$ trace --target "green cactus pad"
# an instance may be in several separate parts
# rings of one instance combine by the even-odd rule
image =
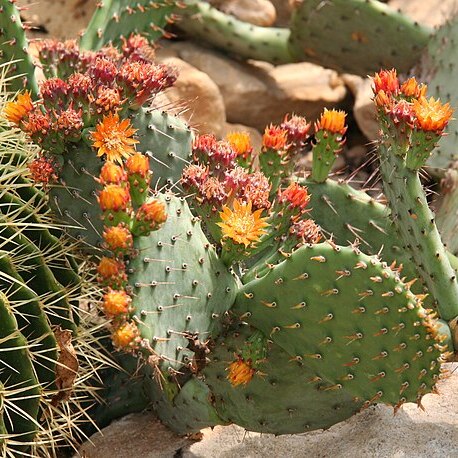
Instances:
[[[209,356],[210,361],[204,370],[205,381],[213,393],[215,406],[220,417],[230,423],[234,423],[251,431],[276,434],[292,434],[328,428],[334,424],[344,420],[360,410],[363,402],[355,402],[352,394],[344,390],[325,390],[332,384],[323,379],[317,384],[315,380],[316,375],[308,366],[306,360],[298,361],[294,359],[279,346],[271,342],[268,345],[266,357],[257,364],[257,370],[252,379],[245,385],[232,386],[227,379],[228,367],[238,354],[242,353],[252,332],[248,326],[242,326],[221,337]]]
[[[115,44],[123,37],[126,37],[133,33],[145,34],[151,41],[156,40],[164,35],[164,28],[170,21],[177,2],[174,0],[157,0],[153,2],[149,0],[138,0],[134,2],[127,0],[105,0],[98,4],[95,12],[87,28],[81,38],[80,45],[81,49],[96,50],[111,42]]]
[[[458,316],[458,287],[457,276],[449,261],[434,220],[434,216],[429,207],[426,196],[417,171],[407,169],[404,158],[400,156],[382,141],[379,148],[380,162],[380,169],[384,186],[385,194],[392,211],[391,216],[399,232],[399,236],[405,247],[406,251],[410,252],[418,267],[419,272],[436,303],[441,317],[446,320],[450,320]]]
[[[423,80],[428,81],[429,93],[443,102],[449,102],[455,110],[458,105],[458,94],[454,83],[458,77],[458,69],[455,64],[458,58],[458,50],[455,43],[455,38],[458,33],[458,16],[456,15],[446,22],[445,22],[431,38],[428,43],[428,47],[422,59],[420,69]],[[448,167],[452,161],[458,160],[458,152],[456,146],[458,135],[458,125],[456,121],[451,121],[446,129],[447,135],[443,137],[433,153],[428,160],[428,166],[442,171]]]
[[[298,59],[305,60],[343,72],[349,72],[365,76],[382,68],[396,67],[399,72],[405,72],[415,65],[428,41],[430,30],[418,24],[379,1],[369,0],[332,0],[324,2],[320,0],[306,0],[298,3],[298,7],[293,13],[291,23],[290,49],[293,55]]]
[[[190,434],[199,432],[203,428],[211,427],[225,423],[219,416],[212,402],[213,396],[206,384],[196,378],[190,378],[171,401],[162,389],[157,385],[150,385],[149,393],[153,400],[153,406],[157,414],[161,421],[177,434]]]
[[[9,88],[12,92],[27,89],[35,96],[38,94],[38,88],[34,73],[35,69],[31,57],[28,52],[28,44],[25,33],[24,26],[22,23],[19,12],[13,1],[9,0],[0,0],[0,52],[1,62],[11,62],[8,66],[8,76],[13,78],[9,80]]]
[[[262,278],[246,284],[237,297],[234,312],[244,320],[260,329],[292,356],[301,360],[320,377],[327,379],[335,390],[345,389],[367,405],[375,401],[394,405],[407,401],[419,401],[424,393],[433,391],[439,375],[441,350],[430,332],[427,314],[397,275],[375,257],[370,257],[348,247],[339,247],[328,243],[302,247]]]
[[[180,180],[183,169],[188,164],[191,157],[191,151],[193,135],[189,127],[180,119],[164,111],[143,109],[134,112],[131,119],[133,127],[137,129],[136,136],[140,142],[137,146],[137,150],[148,156],[150,160],[150,168],[153,173],[151,185],[154,189],[159,189],[165,185],[174,185]]]
[[[168,218],[163,228],[147,237],[139,237],[135,242],[135,248],[138,252],[138,256],[131,260],[128,271],[130,285],[133,287],[133,306],[142,338],[147,341],[161,368],[179,370],[184,364],[191,365],[192,353],[187,347],[195,335],[202,343],[212,336],[214,331],[220,329],[223,316],[233,303],[237,289],[235,278],[218,258],[215,251],[206,238],[200,226],[200,221],[192,215],[185,200],[169,195],[160,197],[165,201]]]

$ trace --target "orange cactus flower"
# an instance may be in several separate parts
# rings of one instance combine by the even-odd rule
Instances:
[[[109,184],[103,188],[99,195],[98,200],[100,206],[103,211],[111,210],[116,212],[121,211],[126,211],[130,203],[130,194],[128,188],[118,185],[113,184]]]
[[[230,238],[234,243],[242,244],[246,247],[258,241],[262,235],[267,232],[264,228],[268,226],[266,219],[261,217],[262,209],[252,212],[252,205],[251,201],[247,203],[243,203],[235,198],[232,211],[228,206],[223,206],[223,211],[219,213],[222,222],[216,224],[221,227],[223,239]]]
[[[123,224],[119,224],[119,225],[111,227],[106,227],[103,234],[103,237],[108,249],[116,253],[121,252],[125,252],[129,250],[133,247],[133,237],[129,229]]]
[[[226,135],[226,140],[237,154],[237,156],[246,159],[252,153],[253,149],[251,142],[250,134],[244,131],[242,132],[231,132]]]
[[[106,155],[106,160],[120,163],[125,159],[135,153],[135,144],[139,142],[132,138],[137,129],[132,128],[128,119],[120,120],[118,114],[110,114],[103,117],[103,120],[97,124],[96,131],[91,134],[93,142],[93,147],[97,149],[97,155],[100,157]]]
[[[103,298],[103,309],[105,313],[109,316],[117,316],[127,314],[132,300],[130,296],[123,290],[114,290],[110,288]]]
[[[421,97],[417,100],[414,100],[413,105],[413,111],[416,117],[416,124],[417,128],[426,131],[440,132],[444,130],[451,118],[453,111],[449,103],[442,104],[440,100],[436,100],[432,96],[429,100],[425,97]]]
[[[112,341],[115,347],[123,350],[127,350],[135,348],[136,344],[140,338],[140,334],[137,325],[132,321],[123,323],[123,324],[113,330],[112,335]]]
[[[375,96],[374,100],[376,105],[381,108],[386,108],[384,109],[388,110],[391,108],[394,103],[394,99],[390,96],[383,90],[380,90]]]
[[[19,126],[20,122],[28,115],[33,108],[33,105],[30,91],[27,91],[21,94],[18,94],[16,101],[12,101],[7,103],[4,108],[4,114],[7,120],[16,125]]]
[[[128,158],[126,162],[126,168],[129,174],[137,174],[144,178],[148,175],[150,171],[149,166],[149,160],[147,156],[138,152]]]
[[[127,176],[125,171],[122,166],[116,164],[112,162],[106,162],[102,167],[100,174],[100,182],[104,185],[111,184],[115,184],[119,185],[123,182],[127,182]]]
[[[308,205],[310,198],[307,187],[299,185],[297,182],[293,182],[285,189],[280,193],[279,198],[280,202],[283,203],[287,202],[291,207],[296,208],[304,209]]]
[[[426,96],[427,89],[427,85],[423,84],[418,84],[417,80],[413,77],[411,77],[402,84],[400,88],[402,94],[408,97],[418,98]]]
[[[102,257],[97,268],[97,271],[101,278],[106,280],[124,275],[125,271],[125,267],[123,262],[113,258]]]
[[[136,216],[137,220],[142,222],[147,223],[150,230],[155,230],[159,228],[167,219],[166,207],[164,203],[156,199],[149,202],[142,204],[138,210]]]
[[[266,127],[262,140],[262,144],[264,148],[269,149],[277,150],[277,151],[285,149],[287,145],[288,135],[288,131],[277,126],[271,125]]]
[[[346,113],[342,110],[334,110],[336,109],[329,110],[325,108],[319,120],[315,124],[315,130],[326,130],[332,133],[336,133],[344,135],[347,129],[345,122]]]
[[[374,93],[376,94],[382,90],[391,95],[397,95],[399,91],[399,81],[397,77],[397,73],[395,69],[389,70],[382,70],[374,75],[373,79],[374,85]]]
[[[245,385],[249,383],[253,377],[256,371],[251,365],[250,362],[245,361],[243,358],[239,357],[236,361],[232,362],[227,369],[229,373],[228,372],[227,378],[234,387],[240,385]]]

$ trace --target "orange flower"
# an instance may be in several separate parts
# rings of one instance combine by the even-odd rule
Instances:
[[[138,210],[136,216],[137,220],[143,223],[147,223],[148,229],[151,230],[155,230],[159,228],[167,219],[167,215],[165,205],[164,203],[156,199],[149,202],[142,204]]]
[[[20,122],[28,115],[33,108],[33,105],[30,93],[31,92],[27,91],[22,94],[18,94],[16,101],[12,101],[7,103],[4,108],[4,114],[7,120],[19,126]]]
[[[102,211],[111,210],[116,212],[120,211],[124,211],[128,208],[130,201],[130,196],[128,188],[118,185],[110,184],[105,186],[103,190],[99,193],[98,201]]]
[[[374,93],[376,94],[382,90],[389,94],[397,95],[399,90],[399,81],[397,77],[397,73],[395,69],[389,70],[382,70],[374,75],[373,79],[374,83]]]
[[[232,211],[228,206],[223,206],[223,211],[219,213],[222,222],[216,224],[221,227],[223,239],[229,238],[236,243],[243,244],[247,247],[254,242],[259,241],[260,237],[267,232],[264,228],[269,225],[261,215],[263,208],[252,212],[252,205],[251,201],[247,203],[242,203],[235,198]]]
[[[251,366],[250,362],[246,362],[243,358],[239,357],[236,361],[232,362],[228,368],[229,373],[227,376],[227,378],[233,386],[237,386],[242,384],[245,385],[250,382],[254,375],[256,371]]]
[[[252,153],[253,149],[251,142],[250,134],[247,132],[231,132],[226,135],[226,139],[233,149],[238,154],[236,155],[245,159]]]
[[[109,316],[116,316],[128,313],[131,302],[130,296],[123,290],[114,290],[110,288],[104,296],[103,301],[103,308],[105,313]]]
[[[93,147],[98,149],[97,154],[99,157],[106,155],[107,160],[122,163],[122,160],[134,154],[135,150],[134,145],[139,142],[132,138],[137,129],[132,128],[128,119],[120,121],[118,114],[110,114],[103,117],[103,121],[98,123],[96,127],[96,131],[91,134],[93,142]]]
[[[345,119],[346,115],[345,111],[332,109],[333,110],[328,110],[325,108],[323,113],[320,118],[320,120],[315,123],[315,130],[326,130],[332,133],[338,133],[344,135],[347,129],[345,125]]]
[[[288,135],[288,131],[277,126],[272,125],[266,127],[262,140],[262,144],[264,148],[276,150],[281,150],[286,147]]]
[[[137,174],[144,178],[148,175],[149,171],[149,161],[148,157],[141,153],[138,152],[128,158],[126,162],[126,167],[129,174]]]
[[[280,193],[279,197],[280,203],[288,202],[292,208],[297,208],[303,209],[309,204],[310,198],[307,187],[301,186],[297,182],[293,182],[285,189]]]
[[[133,348],[139,339],[139,331],[137,325],[132,321],[125,323],[113,330],[112,335],[112,340],[115,347],[119,349],[128,350]]]
[[[127,182],[127,176],[122,166],[117,165],[112,162],[106,162],[102,167],[100,174],[100,181],[103,185],[110,184],[120,184],[123,182]]]
[[[449,103],[441,104],[440,100],[435,100],[432,96],[429,100],[425,97],[421,97],[417,100],[414,100],[413,105],[413,110],[416,117],[416,122],[417,128],[426,131],[430,131],[439,132],[444,130],[450,120],[454,110],[451,108]]]
[[[392,97],[388,96],[386,92],[384,90],[380,90],[375,96],[374,100],[376,105],[381,108],[385,108],[388,110],[393,106],[394,100]]]
[[[108,249],[116,253],[121,252],[125,252],[133,247],[133,237],[129,229],[123,224],[118,225],[113,227],[108,227],[104,229],[103,237]]]
[[[411,77],[402,84],[400,89],[401,89],[402,94],[408,97],[418,98],[426,96],[427,89],[427,85],[423,84],[418,84],[417,80],[413,77]]]
[[[97,268],[98,273],[103,280],[108,280],[124,276],[125,274],[125,267],[123,262],[115,259],[106,257],[102,257]]]

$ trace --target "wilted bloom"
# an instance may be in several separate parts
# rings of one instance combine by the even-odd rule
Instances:
[[[411,77],[402,84],[400,89],[402,94],[407,97],[417,98],[426,96],[427,89],[427,85],[423,84],[418,84],[417,80],[413,77]]]
[[[257,171],[248,175],[246,184],[242,191],[243,198],[245,202],[251,201],[253,209],[269,209],[271,205],[269,198],[271,188],[271,184],[265,175],[261,171]]]
[[[46,186],[50,183],[57,181],[57,171],[55,163],[50,159],[44,156],[40,156],[40,157],[34,160],[28,165],[32,178],[35,183],[40,183]]]
[[[397,73],[395,69],[389,70],[382,70],[374,75],[373,79],[374,85],[374,93],[376,94],[382,90],[391,95],[397,95],[399,91],[399,81],[397,77]]]
[[[41,85],[40,88],[40,94],[43,99],[44,103],[48,106],[57,106],[62,107],[66,104],[67,100],[67,96],[69,91],[69,86],[67,82],[57,77],[46,79]]]
[[[386,110],[395,125],[400,123],[404,123],[412,127],[414,122],[415,116],[412,103],[405,100],[401,100],[394,103]]]
[[[122,324],[114,329],[111,336],[114,346],[119,349],[126,350],[132,349],[136,344],[139,339],[140,334],[137,325],[133,321],[129,321]]]
[[[149,62],[153,61],[155,56],[155,50],[150,44],[147,38],[137,34],[132,34],[127,39],[122,36],[122,50],[124,57],[128,58],[132,61]]]
[[[300,239],[304,243],[317,244],[321,240],[322,236],[320,227],[311,219],[301,220],[294,223],[290,228],[290,234],[295,236]]]
[[[111,112],[115,112],[120,108],[122,104],[120,95],[117,89],[102,86],[98,88],[97,97],[95,101],[96,110],[98,114]]]
[[[31,138],[38,143],[41,143],[51,130],[51,119],[48,113],[42,113],[40,109],[37,108],[30,112],[26,121],[25,121],[23,129]]]
[[[118,73],[118,69],[113,61],[104,57],[98,56],[89,68],[89,74],[93,79],[102,84],[107,86],[114,82]]]
[[[194,191],[200,188],[207,178],[209,173],[208,168],[200,165],[195,164],[191,164],[184,169],[182,174],[181,181],[182,184],[185,189],[190,189]]]
[[[267,149],[280,150],[285,149],[287,145],[288,135],[288,131],[277,126],[272,125],[266,127],[263,135],[262,142],[263,147]]]
[[[226,135],[226,140],[237,154],[237,156],[242,158],[247,159],[252,152],[253,148],[251,144],[251,140],[249,132],[231,132]]]
[[[106,160],[122,163],[122,160],[135,153],[134,145],[139,142],[132,138],[137,129],[132,128],[128,119],[120,120],[118,114],[110,114],[103,117],[103,121],[99,122],[96,127],[96,131],[92,133],[93,147],[98,149],[97,154],[99,157],[106,155]]]
[[[123,290],[114,290],[109,288],[108,293],[104,294],[103,301],[103,309],[105,313],[109,316],[117,316],[127,314],[132,300],[130,296]]]
[[[18,95],[16,100],[7,103],[4,108],[4,114],[7,120],[19,126],[20,122],[30,113],[33,108],[33,105],[31,97],[30,92],[27,91],[23,93]]]
[[[344,135],[347,129],[345,125],[345,121],[346,113],[341,110],[334,110],[336,109],[329,110],[325,108],[319,120],[315,124],[315,130],[324,130],[328,131],[332,133],[336,133]]]
[[[127,175],[123,167],[112,162],[105,162],[101,169],[99,180],[102,185],[111,184],[116,184],[118,185],[124,182],[127,182]]]
[[[198,135],[195,139],[193,145],[193,151],[197,151],[205,153],[207,155],[211,155],[217,147],[217,141],[216,137],[212,134],[204,134],[202,135]]]
[[[252,202],[243,203],[235,198],[232,211],[228,206],[224,206],[223,210],[220,214],[221,222],[216,224],[222,229],[222,237],[231,239],[234,243],[243,244],[247,247],[259,241],[262,235],[267,232],[264,228],[268,226],[266,219],[261,217],[262,209],[252,212]]]
[[[112,227],[106,227],[103,234],[103,238],[108,249],[116,253],[124,253],[133,248],[133,237],[131,232],[124,224],[120,224]]]
[[[210,177],[206,180],[205,180],[201,187],[199,195],[196,197],[213,203],[220,203],[224,202],[227,198],[227,193],[224,184],[219,180],[215,177]]]
[[[413,105],[413,110],[416,117],[416,122],[417,128],[426,131],[433,131],[438,133],[444,130],[451,118],[453,111],[449,103],[442,104],[439,100],[435,100],[432,96],[429,100],[425,97],[421,97],[417,100],[414,100]]]
[[[242,357],[238,357],[238,359],[230,364],[228,368],[228,372],[227,378],[233,386],[244,385],[250,382],[256,372],[249,361],[245,361]]]
[[[81,136],[83,125],[82,110],[76,110],[71,107],[67,109],[59,112],[56,116],[56,121],[54,124],[54,128],[62,133],[66,137],[70,139],[79,139]]]
[[[100,193],[98,197],[98,201],[102,211],[106,211],[110,210],[116,212],[122,211],[126,211],[129,206],[131,198],[128,187],[114,184],[109,184],[104,187]]]
[[[301,116],[293,115],[289,119],[287,114],[280,127],[288,132],[288,142],[296,144],[304,144],[309,137],[309,132],[311,127],[311,123],[307,122],[306,118]]]
[[[294,208],[298,208],[302,210],[309,204],[310,198],[307,187],[301,185],[296,182],[292,182],[288,187],[279,193],[278,199],[280,203],[287,203],[290,207]]]

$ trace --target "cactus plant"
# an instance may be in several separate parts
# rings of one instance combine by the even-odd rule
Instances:
[[[196,37],[222,49],[245,58],[263,60],[278,64],[304,60],[338,70],[364,76],[383,67],[395,66],[401,71],[408,71],[418,60],[431,32],[427,27],[423,27],[379,1],[351,0],[335,0],[324,2],[317,0],[305,0],[296,2],[289,29],[261,27],[246,23],[221,12],[202,1],[188,0],[179,25],[185,31]]]
[[[96,332],[101,326],[78,305],[81,294],[89,294],[78,270],[72,247],[57,226],[52,224],[44,195],[29,179],[28,162],[35,151],[28,145],[19,131],[10,128],[5,117],[12,114],[5,90],[5,81],[1,81],[0,154],[2,158],[0,169],[0,180],[3,189],[0,206],[0,286],[1,342],[2,352],[0,377],[1,425],[0,449],[2,456],[55,456],[58,447],[75,447],[84,436],[83,424],[90,421],[86,410],[96,398],[93,383],[88,381],[96,376],[96,370],[110,364],[110,358],[97,343]]]

